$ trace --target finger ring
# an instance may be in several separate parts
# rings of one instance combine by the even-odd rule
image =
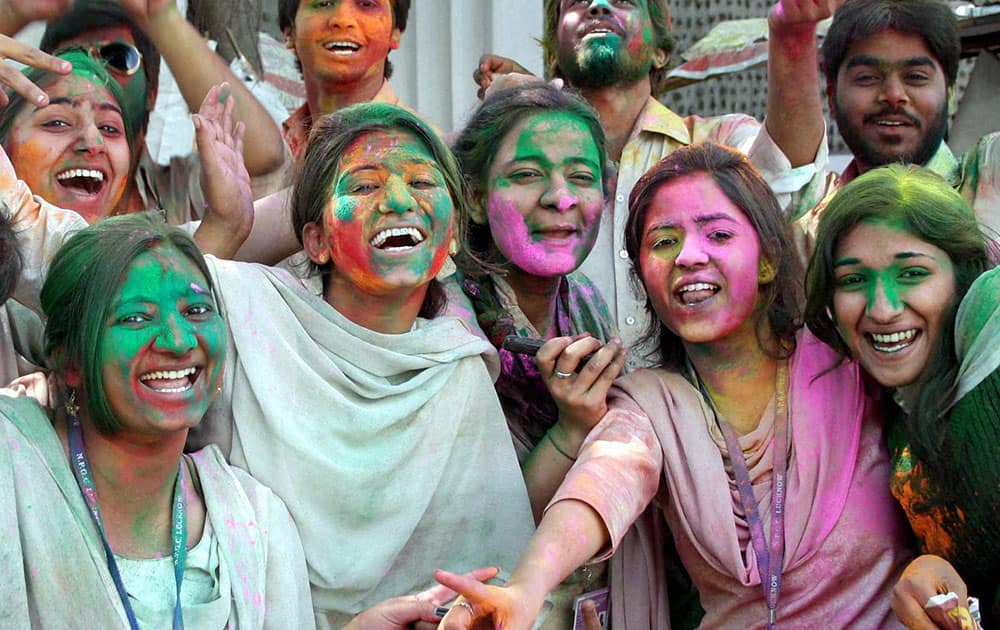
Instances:
[[[556,378],[563,379],[567,379],[575,375],[571,372],[563,372],[555,369],[554,374]]]
[[[474,617],[475,613],[472,606],[469,602],[462,600],[464,601],[458,601],[456,605],[464,608],[468,610],[470,614]]]

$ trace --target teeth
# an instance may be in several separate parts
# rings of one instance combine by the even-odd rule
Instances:
[[[191,389],[191,385],[181,387],[157,389],[156,391],[160,393],[178,393],[186,391]]]
[[[903,126],[905,123],[893,121],[879,121],[876,123],[880,126]]]
[[[909,346],[919,332],[916,328],[904,331],[896,332],[886,334],[876,333],[870,333],[874,349],[883,353],[892,353],[897,352]]]
[[[143,382],[153,380],[169,380],[182,378],[196,373],[196,367],[191,367],[181,370],[159,371],[151,372],[140,376],[139,380]],[[159,390],[164,392],[177,391],[185,391],[188,387],[174,388]]]
[[[890,343],[909,342],[915,337],[918,331],[914,329],[887,334],[871,333],[872,339],[877,343],[885,344]]]
[[[415,244],[422,242],[424,238],[417,229],[410,227],[401,227],[399,228],[391,228],[385,229],[379,232],[370,240],[370,244],[374,247],[380,247],[388,238],[399,236],[410,236]]]
[[[324,45],[324,48],[331,51],[338,51],[342,52],[351,51],[356,51],[360,49],[360,45],[353,42],[331,42]]]
[[[718,286],[706,283],[695,283],[681,287],[678,292],[683,293],[691,291],[712,290],[718,290]]]
[[[56,177],[59,181],[79,177],[84,177],[99,180],[97,181],[104,182],[104,177],[103,173],[97,170],[89,169],[71,169],[58,174]]]

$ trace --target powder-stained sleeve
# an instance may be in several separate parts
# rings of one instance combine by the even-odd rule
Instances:
[[[611,556],[630,526],[638,517],[656,494],[662,473],[662,450],[649,419],[629,398],[616,398],[609,401],[610,409],[601,421],[591,431],[581,449],[577,460],[548,506],[567,499],[582,501],[594,509],[602,519],[610,535],[611,545],[593,561],[603,561]]]
[[[12,221],[23,263],[22,272],[13,296],[19,302],[36,312],[40,312],[39,294],[51,261],[57,251],[72,234],[88,225],[77,212],[56,207],[31,192],[27,185],[18,179],[6,154],[0,149],[0,202],[4,207],[0,208]]]

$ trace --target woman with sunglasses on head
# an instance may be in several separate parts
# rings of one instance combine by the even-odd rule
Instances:
[[[14,166],[15,171],[34,193],[56,206],[74,210],[90,223],[111,215],[125,191],[130,171],[137,122],[136,103],[129,103],[121,87],[108,73],[102,62],[96,60],[84,48],[71,48],[61,52],[59,58],[72,63],[72,72],[65,76],[29,68],[24,75],[48,93],[48,105],[37,107],[17,94],[10,95],[10,102],[0,113],[0,142]]]
[[[663,564],[663,537],[672,534],[679,556],[700,595],[704,628],[892,627],[889,591],[910,555],[906,527],[888,491],[888,456],[884,450],[880,403],[868,395],[856,365],[831,366],[832,352],[800,328],[797,311],[800,277],[780,209],[769,187],[741,154],[714,144],[680,148],[643,175],[631,193],[625,241],[634,270],[646,289],[647,308],[658,317],[653,331],[660,368],[639,370],[617,380],[607,401],[608,411],[588,436],[506,587],[480,586],[440,571],[438,580],[464,593],[469,608],[453,607],[442,626],[450,630],[488,621],[511,630],[529,628],[546,592],[587,559],[612,557],[611,606],[612,628],[663,628],[669,625]],[[651,502],[664,516],[670,532],[633,523]],[[576,358],[560,354],[543,372],[574,370]]]
[[[893,393],[899,408],[889,418],[889,444],[892,461],[891,489],[907,516],[924,555],[910,566],[895,591],[894,607],[900,620],[914,627],[927,627],[930,618],[940,623],[939,611],[924,611],[930,597],[951,591],[959,595],[958,607],[965,608],[967,594],[980,597],[984,628],[1000,623],[1000,354],[1000,269],[989,270],[996,258],[967,203],[942,178],[924,169],[894,165],[869,172],[839,191],[826,209],[819,223],[816,248],[808,270],[806,321],[812,331],[838,353],[840,360],[854,359],[870,377]]]

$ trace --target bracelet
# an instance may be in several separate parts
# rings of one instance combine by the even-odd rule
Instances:
[[[555,449],[555,450],[568,459],[574,462],[577,461],[577,458],[572,456],[566,452],[563,448],[561,448],[552,435],[552,429],[548,430],[544,436],[547,437],[551,444]]]

